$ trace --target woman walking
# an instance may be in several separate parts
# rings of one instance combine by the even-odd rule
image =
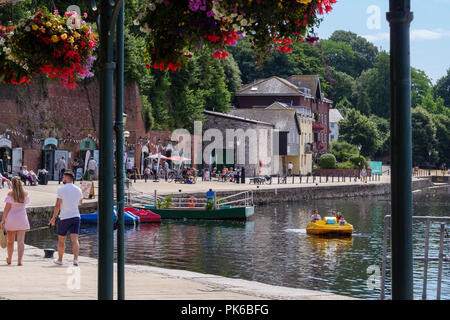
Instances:
[[[18,259],[18,265],[22,266],[22,259],[24,252],[25,231],[30,229],[29,221],[28,220],[25,207],[29,202],[28,194],[25,190],[22,182],[19,177],[12,177],[12,191],[8,193],[8,195],[5,200],[6,204],[4,210],[1,222],[1,226],[7,231],[7,241],[8,239],[7,250],[8,256],[6,260],[7,264],[10,265],[12,261],[12,257],[14,249],[14,243],[17,235]]]

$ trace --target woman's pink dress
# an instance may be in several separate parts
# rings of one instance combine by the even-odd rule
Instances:
[[[29,203],[29,196],[26,197],[24,203],[18,203],[14,201],[13,197],[8,195],[4,201],[11,204],[11,208],[5,221],[5,227],[6,231],[21,231],[30,229],[29,221],[28,220],[25,206]]]

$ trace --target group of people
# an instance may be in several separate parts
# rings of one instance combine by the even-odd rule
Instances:
[[[83,196],[81,189],[74,185],[75,176],[72,171],[66,170],[63,175],[62,180],[64,185],[58,188],[57,193],[57,198],[52,217],[48,224],[52,226],[57,225],[58,241],[58,258],[54,259],[54,263],[58,265],[62,265],[66,238],[69,233],[72,245],[72,251],[74,256],[73,265],[78,266],[79,245],[78,236],[80,232],[80,225],[81,221],[79,207],[82,204]],[[0,232],[6,231],[7,243],[7,255],[6,262],[9,266],[12,262],[15,241],[17,241],[18,257],[18,266],[22,265],[24,250],[25,232],[30,229],[30,226],[26,211],[26,207],[30,200],[21,178],[16,176],[11,179],[11,190],[8,194],[5,200],[6,204],[2,215],[0,224],[1,228]]]
[[[228,182],[238,182],[241,174],[241,170],[238,168],[229,167],[231,168],[223,167],[222,171],[218,171],[216,167],[214,167],[212,172],[211,175],[212,178],[216,178],[224,182],[230,181]]]
[[[337,223],[342,224],[340,225],[345,225],[345,221],[344,217],[340,212],[332,211],[332,215],[335,219],[336,218]],[[314,223],[318,221],[322,220],[322,219],[319,213],[318,209],[315,209],[310,219],[310,221]]]
[[[169,163],[166,161],[161,161],[159,165],[158,164],[158,163],[155,159],[151,164],[147,165],[145,169],[144,170],[144,178],[145,182],[153,175],[156,181],[156,179],[157,175],[162,172],[164,175],[165,180],[167,180],[170,168]],[[132,167],[131,166],[130,164],[127,168],[127,174],[128,172],[128,167]],[[132,171],[130,171],[131,175]]]

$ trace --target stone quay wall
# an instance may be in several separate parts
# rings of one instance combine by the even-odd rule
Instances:
[[[362,184],[348,185],[326,186],[322,185],[304,187],[278,188],[275,186],[269,189],[261,189],[253,190],[253,199],[255,205],[264,205],[274,203],[302,201],[321,199],[331,199],[376,196],[389,195],[391,191],[389,183],[380,183],[376,184]],[[47,225],[53,213],[53,205],[46,207],[35,207],[27,208],[28,218],[32,229]],[[431,179],[426,178],[413,181],[413,190],[423,189],[432,185]],[[80,209],[80,213],[91,213],[97,211],[97,202],[91,202],[89,203],[84,203]],[[175,199],[180,196],[185,197],[192,195],[197,198],[204,198],[206,194],[202,193],[183,194],[175,193],[172,195]],[[217,197],[225,197],[238,193],[235,191],[217,191]]]

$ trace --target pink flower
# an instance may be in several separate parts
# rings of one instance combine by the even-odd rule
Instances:
[[[83,14],[83,16],[86,20],[88,16],[88,14],[86,12]]]

